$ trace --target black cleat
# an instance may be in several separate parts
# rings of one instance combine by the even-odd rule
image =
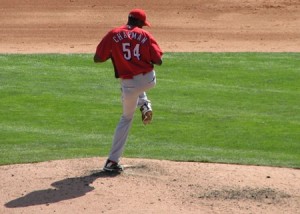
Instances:
[[[107,172],[120,172],[124,170],[123,166],[119,164],[116,162],[112,161],[108,159],[106,162],[105,166],[104,166],[103,170]]]

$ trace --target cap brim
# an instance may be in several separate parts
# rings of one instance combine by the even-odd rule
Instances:
[[[144,23],[144,27],[145,26],[151,27],[151,24],[147,21],[145,21]]]

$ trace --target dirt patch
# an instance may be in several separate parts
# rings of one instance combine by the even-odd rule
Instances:
[[[211,190],[201,194],[198,197],[196,194],[196,197],[203,198],[221,200],[250,200],[271,204],[275,204],[284,200],[282,199],[290,198],[291,196],[281,191],[276,190],[271,188],[253,188],[249,187],[243,188],[235,188],[225,187],[224,189],[218,190]]]
[[[125,171],[120,174],[107,174],[100,169],[105,161],[103,157],[71,160],[53,161],[40,163],[5,166],[0,167],[1,172],[0,176],[1,182],[0,213],[115,213],[234,213],[297,213],[300,208],[299,186],[300,176],[300,170],[266,167],[186,162],[179,162],[125,158],[121,161],[125,164]]]
[[[0,213],[128,213],[277,213],[300,213],[300,171],[293,169],[201,163],[189,163],[136,159],[123,159],[122,163],[127,165],[124,173],[110,175],[100,170],[105,160],[103,157],[86,159],[54,161],[41,163],[4,166],[0,166]],[[87,0],[38,0],[34,1],[2,0],[0,11],[0,53],[93,53],[101,37],[113,27],[124,24],[129,10],[138,7],[144,8],[153,27],[148,29],[157,39],[164,51],[186,51],[233,52],[237,51],[300,52],[300,0],[191,0],[187,3],[178,0],[168,1],[141,1],[137,0],[125,2],[114,0],[107,1]]]
[[[153,28],[147,28],[156,38],[164,51],[199,51],[220,52],[252,51],[275,52],[300,52],[300,1],[294,0],[191,0],[187,3],[181,0],[163,1],[141,1],[137,0],[125,2],[114,0],[107,1],[91,0],[54,0],[50,1],[42,0],[31,1],[11,0],[1,0],[0,18],[1,22],[0,35],[0,52],[7,53],[93,53],[99,40],[113,27],[125,24],[128,13],[132,8],[141,7],[147,11],[148,18]]]

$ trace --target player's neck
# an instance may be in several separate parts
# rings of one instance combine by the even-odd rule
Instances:
[[[126,25],[128,29],[132,29],[136,27],[141,28],[143,27],[141,26],[134,25],[128,24]]]

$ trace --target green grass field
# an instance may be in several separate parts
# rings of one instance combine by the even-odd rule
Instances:
[[[165,53],[163,66],[157,68],[157,86],[148,93],[154,109],[154,122],[146,127],[142,125],[138,110],[123,157],[163,159],[185,161],[215,162],[289,167],[300,168],[300,53]],[[93,63],[91,54],[81,54],[9,55],[1,54],[0,59],[0,165],[82,157],[107,156],[111,145],[113,132],[121,114],[119,83],[114,77],[111,63],[97,64]]]

